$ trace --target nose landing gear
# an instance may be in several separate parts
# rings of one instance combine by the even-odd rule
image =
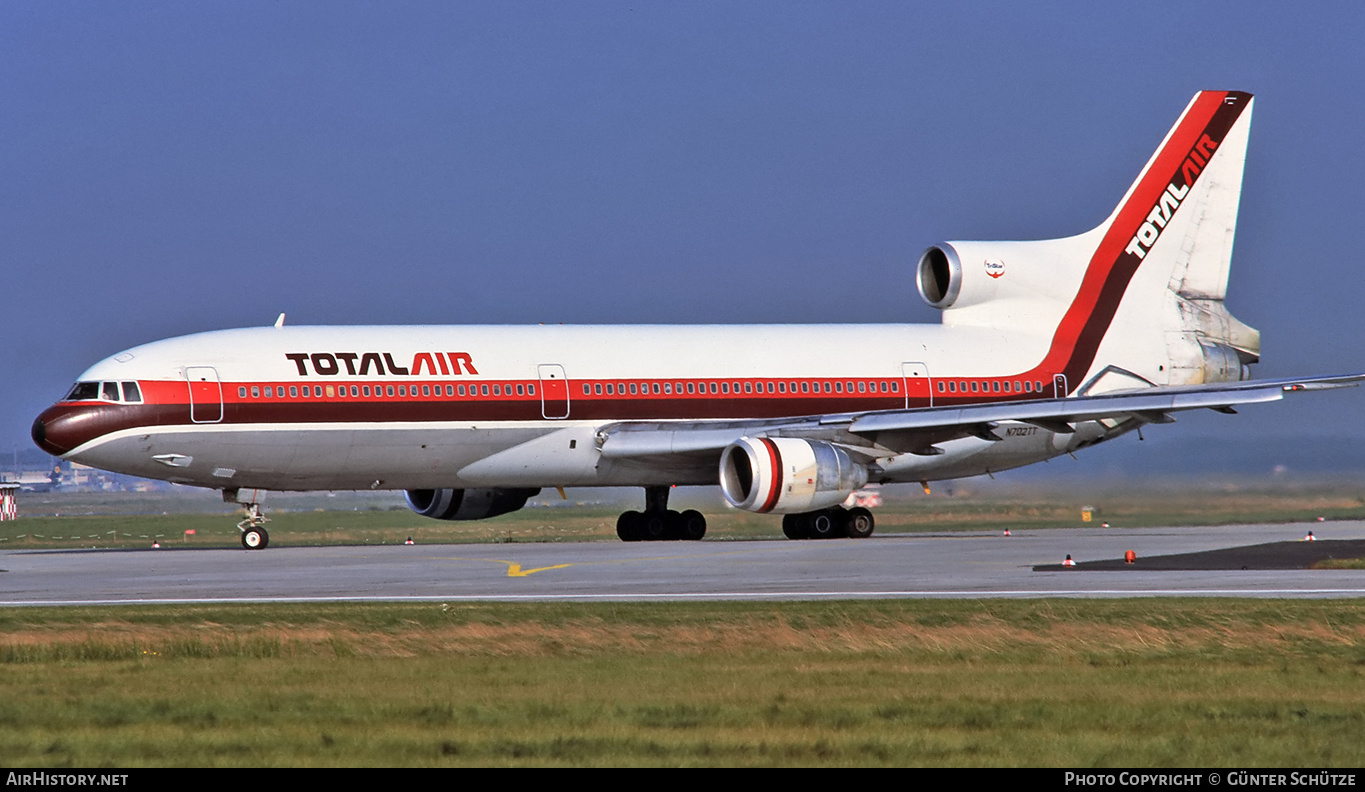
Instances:
[[[263,525],[270,520],[261,513],[259,505],[254,503],[244,504],[246,515],[237,525],[241,533],[241,542],[244,549],[251,550],[265,549],[269,543],[269,535]]]

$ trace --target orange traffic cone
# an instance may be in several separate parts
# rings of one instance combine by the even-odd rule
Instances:
[[[1316,541],[1315,537],[1312,531],[1309,531],[1306,537],[1305,536],[1305,541]]]
[[[408,537],[405,542],[404,544],[407,545],[414,545],[414,542],[411,537]]]
[[[1075,563],[1070,554],[1067,554],[1065,560],[1061,563],[1065,567],[1074,567]]]
[[[1125,564],[1134,564],[1136,559],[1135,551],[1129,550],[1125,554]]]
[[[1006,528],[1003,533],[1004,536],[1011,536],[1011,531],[1007,528]]]

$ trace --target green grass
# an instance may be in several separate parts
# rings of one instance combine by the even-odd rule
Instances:
[[[0,610],[0,762],[13,766],[687,765],[1224,766],[1358,766],[1365,761],[1365,604],[1349,601],[1141,600],[915,601],[761,604],[360,605],[15,609]]]

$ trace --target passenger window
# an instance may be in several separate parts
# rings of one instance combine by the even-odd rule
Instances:
[[[535,386],[532,384],[527,384],[527,394],[533,396],[535,395]]]
[[[298,398],[298,391],[297,386],[290,386],[289,391],[291,398]]]
[[[247,388],[244,386],[239,386],[239,398],[245,399],[247,395]]]
[[[252,398],[260,398],[260,390],[258,386],[251,386],[251,394]]]

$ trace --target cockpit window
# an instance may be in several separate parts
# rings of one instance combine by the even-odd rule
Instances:
[[[95,400],[99,398],[99,382],[77,382],[63,400],[70,401]]]
[[[125,382],[77,382],[65,397],[63,401],[84,401],[97,400],[117,402],[138,403],[143,401],[138,382],[129,381]]]

